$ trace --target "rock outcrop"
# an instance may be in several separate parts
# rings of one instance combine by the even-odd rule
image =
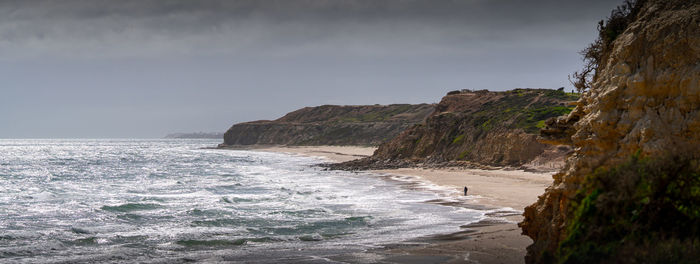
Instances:
[[[445,96],[425,122],[416,125],[380,146],[372,157],[337,165],[336,168],[353,169],[380,168],[409,166],[413,164],[429,165],[440,164],[463,166],[521,166],[531,162],[544,153],[553,157],[564,156],[570,149],[566,147],[556,147],[543,144],[537,141],[537,133],[548,118],[567,113],[574,107],[569,104],[579,97],[566,93],[562,90],[536,89],[517,89],[503,92],[477,91],[454,91]]]
[[[603,225],[614,225],[614,215],[601,222],[585,222],[586,212],[595,212],[587,217],[594,218],[612,209],[624,205],[609,201],[620,201],[626,192],[614,189],[615,182],[624,180],[632,183],[624,183],[640,190],[628,195],[631,204],[637,204],[638,198],[640,207],[623,216],[633,225],[640,219],[639,210],[647,210],[648,204],[674,202],[669,196],[651,197],[638,196],[655,186],[639,187],[647,175],[640,171],[630,173],[629,179],[615,179],[616,175],[631,167],[625,163],[632,159],[635,164],[637,158],[654,158],[672,155],[696,156],[700,150],[700,3],[696,0],[651,0],[638,2],[640,9],[626,29],[616,38],[599,66],[591,89],[582,95],[574,110],[566,116],[548,121],[541,138],[548,143],[572,144],[575,150],[562,171],[554,176],[554,182],[536,203],[526,208],[521,226],[524,233],[534,239],[534,244],[529,247],[527,261],[531,263],[564,262],[578,263],[584,260],[574,258],[566,249],[567,242],[588,245],[584,237],[615,239],[619,236],[627,239],[631,246],[628,234],[599,234]],[[634,257],[623,259],[619,256],[622,246],[587,252],[592,257],[613,263],[638,261]],[[674,239],[675,233],[661,229],[659,237],[650,237],[645,239]],[[635,232],[644,232],[661,223],[649,222]],[[589,230],[583,234],[573,234],[578,230]],[[590,245],[604,245],[605,241],[599,241]],[[670,174],[662,177],[676,177],[670,172],[661,172]]]
[[[233,125],[224,135],[224,142],[220,147],[248,145],[377,145],[395,136],[407,128],[422,121],[432,112],[434,105],[428,104],[394,104],[386,105],[347,106],[327,105],[315,107],[307,107],[291,112],[276,120],[271,121],[265,120],[241,123]]]

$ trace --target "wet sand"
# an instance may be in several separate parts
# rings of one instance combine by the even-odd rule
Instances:
[[[256,148],[254,150],[260,151],[279,152],[321,157],[328,159],[333,162],[343,162],[365,157],[371,156],[376,149],[375,147],[345,146],[269,146]]]
[[[496,208],[512,208],[511,213],[497,214],[484,221],[463,226],[463,231],[458,233],[438,236],[429,239],[431,243],[416,245],[389,246],[384,252],[388,257],[384,261],[402,263],[524,263],[525,248],[533,242],[529,237],[522,235],[517,223],[522,220],[521,213],[525,207],[535,202],[539,196],[552,181],[551,173],[536,173],[504,169],[490,170],[452,168],[431,169],[412,168],[377,170],[371,171],[379,174],[409,176],[454,190],[454,196],[463,195],[462,191],[465,185],[469,188],[469,193],[472,202],[481,206]],[[262,151],[280,152],[323,157],[333,162],[342,162],[371,155],[376,148],[351,146],[305,146],[303,147],[269,147],[256,149]]]

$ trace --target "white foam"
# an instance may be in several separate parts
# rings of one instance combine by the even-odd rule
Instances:
[[[424,203],[436,199],[458,202],[470,200],[454,197],[454,191],[413,177],[322,170],[313,166],[325,160],[310,157],[264,152],[198,149],[205,143],[189,141],[100,140],[63,140],[58,142],[46,141],[0,141],[0,151],[11,151],[15,156],[10,160],[4,156],[2,162],[14,165],[0,167],[0,172],[11,177],[0,177],[0,212],[6,212],[6,219],[0,220],[0,232],[9,232],[11,228],[23,228],[40,233],[40,237],[22,241],[40,246],[62,241],[96,237],[96,250],[87,250],[78,246],[67,246],[55,254],[65,257],[124,253],[134,249],[118,243],[136,243],[140,249],[162,257],[185,256],[180,240],[230,240],[269,237],[274,240],[233,247],[208,247],[187,249],[217,254],[239,250],[278,250],[308,246],[310,242],[317,248],[367,248],[432,234],[458,231],[460,225],[479,220],[488,212]],[[34,257],[27,257],[27,262],[36,262],[53,253],[42,253]],[[139,205],[107,210],[102,206],[120,206],[127,204]],[[0,240],[0,248],[18,245],[4,240]],[[299,241],[300,236],[308,236],[320,241]],[[121,242],[125,237],[143,237],[130,242]],[[87,234],[71,231],[72,227],[87,230]],[[51,162],[66,157],[71,159]],[[343,233],[334,238],[334,232]]]

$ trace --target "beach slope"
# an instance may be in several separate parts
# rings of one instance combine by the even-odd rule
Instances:
[[[495,215],[492,219],[464,226],[464,232],[435,237],[434,242],[423,245],[414,246],[388,247],[387,252],[398,262],[411,262],[412,257],[439,256],[449,256],[447,263],[524,263],[526,247],[533,242],[529,237],[522,235],[516,223],[522,220],[520,213],[510,215]],[[376,174],[411,176],[420,181],[424,181],[454,190],[453,195],[463,195],[462,191],[465,185],[469,187],[470,204],[496,208],[511,208],[515,211],[522,212],[524,207],[536,201],[539,194],[543,193],[545,189],[552,181],[551,173],[535,173],[516,170],[490,170],[451,168],[403,168],[399,169],[371,170]],[[343,162],[372,155],[376,148],[372,147],[342,146],[319,146],[285,147],[281,146],[256,149],[258,151],[268,151],[322,157],[332,162]]]

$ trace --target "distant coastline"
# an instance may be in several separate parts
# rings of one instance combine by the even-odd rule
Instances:
[[[193,132],[191,133],[172,133],[165,136],[164,138],[169,139],[219,139],[223,138],[224,133],[220,132]]]

